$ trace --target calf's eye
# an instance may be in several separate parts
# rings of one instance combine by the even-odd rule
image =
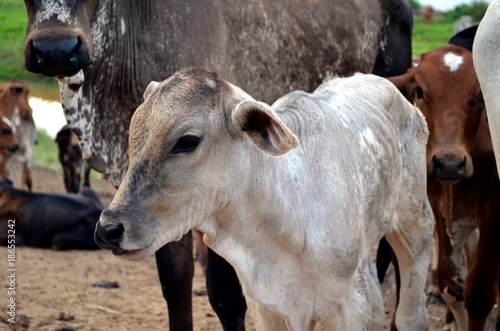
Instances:
[[[192,135],[188,135],[181,137],[177,142],[171,151],[172,154],[177,154],[190,152],[194,150],[198,145],[200,141],[200,138]]]

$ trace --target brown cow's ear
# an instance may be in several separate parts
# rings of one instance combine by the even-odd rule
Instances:
[[[153,82],[150,82],[145,91],[143,95],[144,100],[146,100],[153,91],[160,83],[155,81],[151,81]]]
[[[414,90],[415,72],[414,68],[408,70],[405,74],[399,76],[389,77],[387,79],[392,82],[409,102],[414,103]]]
[[[268,154],[274,156],[282,155],[295,148],[299,145],[298,139],[271,108],[270,106],[264,103],[253,100],[247,100],[238,104],[233,111],[231,115],[232,123],[236,132],[246,133],[256,146]]]

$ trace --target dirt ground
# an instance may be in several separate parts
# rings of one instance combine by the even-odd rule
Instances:
[[[77,330],[104,331],[168,330],[168,319],[166,305],[161,293],[154,259],[136,263],[121,260],[104,251],[57,251],[24,247],[16,247],[15,264],[16,262],[15,281],[16,324],[8,323],[9,284],[7,259],[8,253],[6,247],[0,247],[0,330],[69,331]],[[206,293],[205,280],[200,266],[197,262],[193,288],[193,317],[195,330],[222,330],[218,319],[210,306]],[[34,169],[34,192],[64,192],[61,174],[45,170]],[[386,309],[386,330],[388,328],[394,307],[394,274],[391,266],[387,280],[382,286]],[[445,323],[445,307],[441,305],[428,304],[431,330],[442,330]],[[91,184],[106,205],[110,203],[115,190],[110,184],[102,180],[93,179]],[[98,281],[118,282],[119,287],[111,289],[91,286]],[[251,316],[247,313],[247,330],[254,331]],[[488,330],[494,330],[492,317],[489,318]]]

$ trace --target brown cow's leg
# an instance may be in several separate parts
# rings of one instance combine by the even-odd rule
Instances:
[[[435,230],[432,242],[431,265],[430,270],[430,274],[428,278],[427,295],[428,293],[428,303],[439,304],[445,304],[443,299],[438,285],[437,272],[439,252],[439,240],[437,232]]]
[[[162,247],[156,253],[156,259],[163,295],[166,300],[168,305],[169,321],[171,331],[186,331],[193,330],[192,307],[192,281],[194,274],[194,266],[192,254],[192,240],[191,231],[179,241],[170,243]]]
[[[457,330],[462,331],[467,330],[467,314],[464,306],[463,297],[463,281],[466,274],[464,257],[462,253],[463,248],[454,248],[451,244],[450,239],[446,233],[445,220],[436,212],[436,227],[438,232],[439,244],[439,255],[437,272],[438,284],[443,298],[448,305],[454,315],[457,326]]]
[[[496,214],[486,209],[485,214],[489,215],[481,220],[480,229],[480,236],[476,259],[470,269],[465,283],[464,294],[465,305],[469,314],[469,331],[484,330],[486,321],[497,298],[500,273],[500,214]]]
[[[433,180],[428,180],[428,188],[429,198],[434,212],[436,229],[438,237],[438,258],[437,275],[438,285],[443,298],[448,305],[454,315],[458,331],[463,331],[467,330],[467,313],[464,306],[463,297],[463,282],[466,274],[465,259],[463,252],[463,247],[453,247],[446,231],[446,219],[451,218],[452,212],[452,185],[443,185]]]

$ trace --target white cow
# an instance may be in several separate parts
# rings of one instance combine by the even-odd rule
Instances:
[[[494,0],[489,6],[478,28],[473,45],[473,58],[475,70],[480,83],[488,116],[489,127],[491,131],[491,136],[495,153],[497,167],[500,167],[500,70],[500,0]]]
[[[257,101],[237,87],[217,77],[215,73],[193,68],[176,74],[164,82],[150,84],[145,94],[145,101],[133,115],[130,130],[130,164],[125,177],[110,207],[103,212],[96,231],[96,240],[100,246],[127,260],[138,261],[147,258],[166,243],[177,240],[194,227],[205,233],[203,241],[234,266],[248,301],[253,309],[258,330],[312,330],[317,321],[327,330],[359,330],[382,329],[384,314],[382,299],[370,257],[370,250],[385,233],[395,251],[400,264],[402,280],[400,302],[395,321],[400,330],[425,330],[428,325],[424,288],[429,261],[433,219],[426,193],[426,171],[425,156],[428,131],[423,116],[387,81],[376,76],[359,74],[350,78],[333,80],[322,85],[313,93],[293,92],[279,99],[272,107]]]

